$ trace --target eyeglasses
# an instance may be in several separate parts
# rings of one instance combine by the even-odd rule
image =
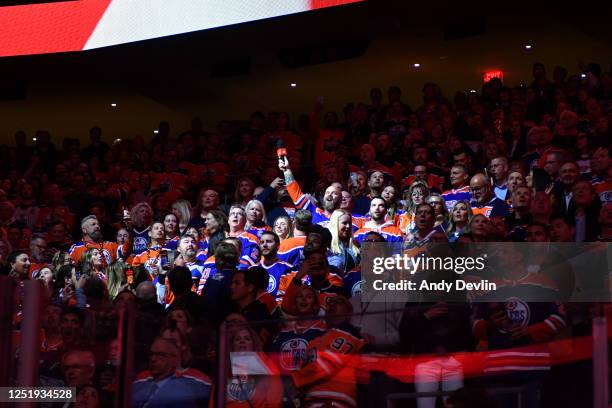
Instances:
[[[480,186],[482,187],[476,187],[470,188],[470,190],[472,193],[477,192],[483,191],[486,187],[484,186]]]

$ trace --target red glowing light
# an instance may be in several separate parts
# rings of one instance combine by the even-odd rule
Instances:
[[[486,71],[483,76],[483,80],[485,84],[486,83],[490,81],[490,80],[494,78],[499,78],[503,83],[503,78],[504,76],[503,71],[499,70],[492,70],[490,71]]]

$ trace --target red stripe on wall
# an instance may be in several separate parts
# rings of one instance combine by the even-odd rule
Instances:
[[[310,6],[311,10],[330,7],[343,5],[347,4],[361,2],[366,0],[311,0],[311,4]]]
[[[112,0],[83,0],[77,1],[7,7],[0,8],[0,56],[27,55],[31,54],[61,52],[81,50],[84,46]]]

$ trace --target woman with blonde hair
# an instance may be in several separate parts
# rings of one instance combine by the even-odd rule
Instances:
[[[177,217],[178,221],[179,236],[184,232],[192,217],[192,208],[190,203],[187,200],[181,199],[176,201],[172,205],[171,212]]]
[[[127,265],[121,261],[117,261],[109,265],[106,269],[107,283],[107,287],[109,295],[111,301],[120,293],[123,288],[123,286],[127,284],[127,279],[126,275]]]
[[[401,231],[406,235],[414,229],[414,224],[415,212],[418,205],[425,203],[427,198],[429,195],[429,189],[426,183],[418,180],[411,184],[404,196],[404,209],[399,212],[399,216],[397,218],[397,224]]]
[[[344,276],[358,264],[360,259],[359,254],[359,249],[353,239],[353,232],[352,217],[350,213],[344,210],[338,209],[332,213],[330,220],[329,228],[332,237],[330,249],[328,256],[328,265],[337,267],[341,275]]]
[[[281,242],[286,239],[293,237],[293,228],[291,219],[287,216],[283,215],[277,218],[274,223],[273,231],[279,236]]]
[[[468,232],[468,226],[473,216],[470,204],[466,201],[457,201],[453,206],[449,218],[449,224],[446,233],[448,237],[448,241],[452,243],[457,241],[462,234]]]
[[[100,249],[96,248],[89,248],[82,255],[80,260],[82,275],[90,277],[96,277],[106,283],[107,282],[107,278],[104,272],[104,263],[103,254]]]
[[[272,230],[266,223],[266,214],[264,206],[259,200],[253,199],[248,202],[245,208],[246,215],[247,221],[245,227],[245,229],[247,232],[256,236],[260,239],[263,232]]]

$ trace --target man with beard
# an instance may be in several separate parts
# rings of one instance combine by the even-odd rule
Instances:
[[[30,258],[31,262],[30,271],[31,276],[36,279],[40,270],[45,267],[50,267],[50,254],[49,254],[46,241],[41,235],[35,234],[30,240]]]
[[[385,221],[387,210],[385,200],[380,197],[374,197],[371,201],[369,215],[369,219],[355,234],[354,238],[360,245],[368,233],[373,231],[379,233],[385,238],[386,242],[402,242],[402,231],[391,221]]]
[[[246,269],[257,264],[260,258],[259,240],[255,235],[251,234],[244,230],[246,223],[246,214],[244,208],[239,205],[234,205],[230,208],[228,222],[230,230],[228,236],[237,238],[241,241],[242,245],[240,260],[240,264],[238,265],[238,269]]]
[[[68,252],[75,263],[79,263],[82,256],[87,249],[94,248],[99,249],[103,256],[103,268],[104,268],[119,258],[123,258],[127,256],[127,252],[130,244],[128,243],[121,245],[114,242],[104,241],[98,219],[93,215],[89,215],[81,220],[81,229],[83,236],[82,241],[72,245]]]
[[[183,235],[179,241],[178,250],[179,255],[174,265],[181,266],[185,266],[190,271],[194,285],[196,285],[198,294],[200,294],[208,277],[203,277],[202,275],[204,267],[203,262],[196,260],[197,248],[197,241],[192,235]]]
[[[470,190],[473,198],[472,205],[472,211],[473,215],[481,214],[488,218],[497,217],[506,217],[509,213],[509,207],[505,202],[493,194],[490,178],[484,174],[478,173],[471,178],[470,185]]]
[[[295,179],[289,165],[289,159],[285,156],[279,157],[279,169],[284,173],[285,181],[289,194],[294,202],[297,210],[305,209],[312,213],[312,223],[325,227],[329,224],[331,216],[334,210],[339,208],[341,199],[341,189],[336,186],[329,186],[325,191],[322,205],[323,209],[316,207],[314,203],[303,193],[299,185]]]
[[[283,292],[279,290],[279,285],[282,277],[287,274],[292,272],[294,268],[291,264],[279,260],[277,255],[280,242],[278,235],[270,231],[265,231],[260,238],[260,250],[262,257],[259,266],[266,270],[269,276],[267,288],[267,292],[275,298],[279,302],[282,300]]]

